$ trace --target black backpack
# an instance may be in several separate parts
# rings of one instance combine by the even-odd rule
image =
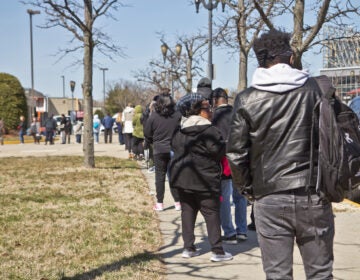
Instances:
[[[310,178],[312,177],[315,152],[314,154],[315,137],[314,128],[318,128],[318,158],[317,180],[316,184],[318,194],[332,202],[341,202],[349,192],[360,183],[360,131],[359,120],[356,114],[347,106],[335,97],[335,89],[327,76],[320,76],[315,78],[318,85],[321,90],[321,97],[314,107],[313,118],[312,117],[313,125],[311,141]]]

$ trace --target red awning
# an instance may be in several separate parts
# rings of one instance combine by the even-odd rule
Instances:
[[[358,89],[354,89],[346,93],[349,94],[360,94],[360,88],[356,88]]]
[[[83,118],[84,116],[84,112],[82,111],[77,111],[76,113],[76,117],[79,118]]]

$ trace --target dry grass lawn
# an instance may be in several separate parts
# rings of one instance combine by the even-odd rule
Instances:
[[[164,269],[156,252],[161,243],[161,238],[156,217],[151,209],[152,199],[149,195],[148,188],[139,168],[135,162],[107,157],[96,157],[97,169],[83,169],[83,157],[60,157],[30,158],[0,158],[0,279],[29,279],[34,280],[73,279],[164,279]]]

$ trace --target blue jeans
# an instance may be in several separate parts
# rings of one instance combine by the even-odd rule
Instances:
[[[19,132],[19,137],[20,143],[24,143],[24,138],[25,132],[21,129]]]
[[[233,202],[235,206],[235,220],[236,230],[237,234],[247,234],[247,201],[245,197],[239,193],[237,189],[233,187]]]
[[[316,192],[311,195],[311,204],[309,203],[307,194],[304,188],[300,188],[267,195],[256,200],[254,204],[254,210],[257,236],[261,251],[263,267],[267,279],[293,279],[293,256],[294,242],[296,241],[298,247],[301,255],[306,275],[306,279],[332,279],[333,259],[334,219],[331,203],[320,199]]]
[[[99,132],[95,132],[93,133],[94,135],[96,144],[97,143],[99,143]]]
[[[232,181],[231,179],[224,179],[226,180],[221,180],[221,194],[222,198],[220,206],[220,214],[221,226],[224,232],[224,237],[228,237],[232,236],[236,234],[236,231],[233,225],[232,219],[231,210],[230,198],[233,192]]]

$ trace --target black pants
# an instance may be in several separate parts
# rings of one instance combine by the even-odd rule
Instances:
[[[134,155],[138,156],[140,155],[144,155],[144,148],[143,143],[144,145],[144,139],[142,138],[138,138],[134,136],[132,138],[132,150],[134,154]]]
[[[184,249],[193,250],[195,249],[195,235],[194,233],[196,218],[199,211],[203,216],[205,220],[208,234],[208,239],[211,246],[211,251],[216,254],[224,254],[221,237],[220,216],[220,197],[216,194],[196,192],[188,193],[181,189],[179,189],[179,193],[182,211],[181,213],[182,223],[182,235],[184,243]]]
[[[47,144],[47,142],[50,142],[50,144],[53,144],[53,133],[54,135],[53,131],[46,130],[46,135],[45,144]]]
[[[168,166],[170,162],[171,156],[170,158],[170,153],[159,153],[161,154],[156,154],[154,155],[155,175],[155,180],[156,192],[157,202],[159,203],[163,203],[164,196],[165,190],[165,178],[168,171]],[[171,193],[173,198],[175,202],[179,202],[179,195],[177,189],[170,188]]]
[[[112,128],[105,128],[104,133],[104,140],[106,144],[109,136],[109,143],[112,143]]]
[[[125,138],[125,149],[128,150],[129,153],[133,152],[132,151],[132,133],[123,133],[123,134]]]

